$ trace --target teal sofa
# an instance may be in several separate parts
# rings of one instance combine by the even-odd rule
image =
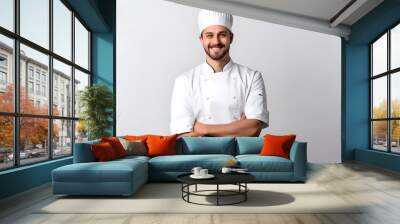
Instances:
[[[273,156],[258,156],[263,145],[263,137],[185,137],[177,140],[176,149],[178,155],[150,157],[144,156],[128,156],[121,159],[104,162],[96,162],[89,145],[100,142],[94,141],[75,144],[73,163],[56,169],[52,171],[52,185],[54,194],[81,195],[132,195],[142,186],[149,181],[153,182],[176,181],[176,177],[181,174],[190,172],[193,167],[199,166],[208,169],[212,172],[218,172],[231,159],[236,160],[241,168],[247,168],[250,173],[254,175],[257,182],[305,182],[307,165],[307,143],[297,141],[293,143],[290,153],[290,159]]]

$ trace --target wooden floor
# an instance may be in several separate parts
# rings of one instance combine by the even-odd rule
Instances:
[[[159,224],[178,224],[182,223],[197,224],[214,224],[227,223],[231,224],[288,223],[302,223],[306,224],[319,223],[359,223],[400,224],[400,174],[391,172],[357,163],[347,163],[343,164],[323,165],[310,165],[308,177],[308,182],[316,183],[324,187],[347,201],[363,202],[368,205],[363,208],[361,213],[353,214],[235,214],[122,214],[38,214],[32,213],[35,209],[53,200],[49,184],[0,202],[0,223],[25,223],[29,224],[72,223],[76,224],[80,223],[89,224],[101,223],[108,224]]]

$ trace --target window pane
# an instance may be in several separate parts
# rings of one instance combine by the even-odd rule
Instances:
[[[48,147],[48,119],[39,118],[22,117],[20,120],[20,164],[26,164],[48,159],[49,158]]]
[[[391,75],[391,116],[394,117],[400,117],[400,72],[396,73]]]
[[[386,76],[375,79],[372,82],[373,91],[373,118],[387,118],[387,78]]]
[[[58,157],[72,154],[72,121],[70,120],[53,120],[53,136],[52,134],[53,140],[53,157]]]
[[[400,66],[400,24],[391,30],[391,69],[399,68]]]
[[[383,151],[387,151],[387,121],[373,121],[372,124],[372,133],[373,145],[373,149],[381,150]]]
[[[391,122],[391,142],[392,140],[391,151],[393,152],[400,153],[400,121],[398,120],[394,120],[392,121]]]
[[[79,120],[75,122],[75,143],[87,141],[88,139],[88,131],[86,123],[84,120]]]
[[[13,0],[0,0],[0,7],[1,11],[0,16],[0,26],[9,30],[11,31],[15,30],[13,28],[13,19],[14,13],[13,4]]]
[[[20,64],[20,80],[21,84],[20,91],[20,109],[22,113],[29,114],[35,114],[48,115],[48,106],[49,102],[48,93],[48,65],[49,57],[46,55],[26,46],[21,43]]]
[[[373,75],[376,75],[387,71],[387,34],[385,34],[375,42],[372,46],[373,50],[372,55],[373,53]]]
[[[79,65],[84,68],[89,69],[89,59],[88,61],[89,54],[88,50],[89,46],[89,33],[86,29],[80,22],[76,17],[75,19],[75,63]]]
[[[48,48],[49,42],[49,0],[34,0],[36,1],[28,0],[20,0],[20,31],[22,36],[30,40],[43,47]]]
[[[14,112],[14,94],[13,59],[13,40],[2,35],[0,35],[0,111],[5,112]]]
[[[71,52],[72,44],[71,46],[72,24],[71,25],[72,12],[59,0],[53,0],[53,18],[54,16],[53,25],[53,51],[58,54],[70,60],[71,60]]]
[[[61,116],[66,117],[72,117],[72,85],[71,66],[65,64],[59,61],[54,59],[53,62],[53,115]]]
[[[89,75],[80,71],[80,70],[75,69],[75,117],[80,117],[81,113],[80,100],[80,96],[81,92],[85,89],[85,87],[89,85]]]
[[[3,169],[7,168],[12,167],[14,163],[13,148],[13,118],[9,116],[0,116],[0,166],[0,170]]]

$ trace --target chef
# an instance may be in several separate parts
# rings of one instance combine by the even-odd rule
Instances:
[[[233,17],[229,14],[206,10],[200,10],[198,17],[199,33],[199,40],[205,52],[205,62],[182,74],[175,79],[172,96],[170,130],[172,134],[179,134],[179,137],[188,136],[258,136],[262,129],[269,126],[269,120],[265,88],[263,78],[260,72],[234,62],[229,55],[229,49],[234,37],[232,30]]]

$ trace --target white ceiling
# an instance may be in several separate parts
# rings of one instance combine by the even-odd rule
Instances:
[[[196,7],[222,11],[236,15],[265,21],[298,28],[335,35],[347,38],[351,32],[351,26],[363,16],[380,4],[384,0],[200,0],[166,0],[182,4]]]
[[[256,7],[273,9],[276,10],[295,14],[305,16],[326,20],[330,20],[333,16],[349,3],[352,0],[226,0],[226,1],[243,4],[251,5]]]

